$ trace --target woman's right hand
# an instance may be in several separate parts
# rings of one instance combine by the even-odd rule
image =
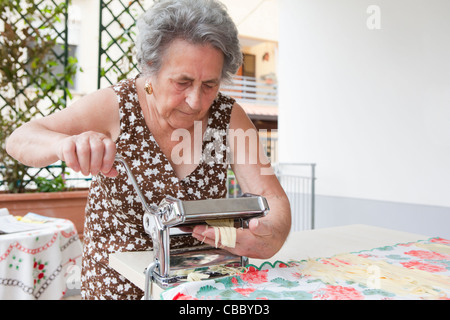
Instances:
[[[113,165],[115,160],[116,150],[116,146],[113,140],[106,135],[98,132],[89,131],[77,135],[69,136],[63,139],[58,147],[58,156],[60,160],[65,161],[66,165],[76,172],[81,172],[84,176],[92,175],[94,176],[100,173],[108,177],[115,177],[118,173]]]

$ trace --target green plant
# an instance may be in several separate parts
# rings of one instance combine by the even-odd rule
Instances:
[[[49,179],[42,177],[38,177],[34,179],[35,184],[36,183],[38,191],[41,192],[52,192],[65,191],[66,189],[66,184],[63,173],[60,175],[53,179]]]
[[[37,176],[29,173],[29,168],[9,156],[5,150],[6,139],[17,128],[34,118],[47,115],[65,107],[67,97],[72,98],[68,86],[78,70],[76,59],[68,56],[67,39],[67,32],[61,30],[65,25],[66,14],[69,1],[56,2],[50,1],[14,0],[0,0],[0,124],[1,128],[0,139],[0,178],[7,186],[8,192],[19,193],[27,191],[30,187],[33,180],[40,181]]]

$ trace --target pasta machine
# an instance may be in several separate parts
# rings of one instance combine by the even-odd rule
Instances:
[[[215,199],[184,201],[168,196],[158,206],[148,205],[127,163],[120,155],[116,155],[115,160],[123,164],[130,180],[144,208],[143,226],[146,232],[150,235],[153,242],[153,260],[145,270],[145,300],[152,299],[152,284],[155,283],[163,289],[172,287],[186,281],[186,272],[190,270],[200,270],[206,274],[209,279],[228,275],[220,273],[220,268],[214,268],[215,272],[211,267],[245,267],[248,263],[248,258],[235,255],[223,249],[203,244],[185,248],[172,249],[170,243],[172,237],[181,236],[176,231],[181,227],[187,227],[206,223],[206,221],[223,220],[234,220],[235,227],[248,228],[249,219],[265,216],[269,212],[269,208],[266,199],[261,196],[246,194],[241,197],[232,199]]]

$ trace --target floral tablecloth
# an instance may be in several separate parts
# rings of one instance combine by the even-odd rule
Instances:
[[[81,270],[81,264],[82,246],[75,227],[71,221],[60,219],[52,219],[43,223],[40,229],[4,234],[0,234],[0,300],[13,299],[27,300],[48,299],[59,299],[63,297],[69,285],[75,286]]]
[[[272,299],[283,300],[291,299],[302,300],[365,300],[450,299],[450,241],[440,238],[433,238],[428,240],[377,248],[360,252],[336,255],[332,257],[310,260],[269,263],[265,263],[259,267],[249,266],[244,273],[213,280],[206,280],[199,282],[188,282],[167,290],[160,295],[163,300],[201,300],[205,299],[224,300],[259,299],[268,300]]]

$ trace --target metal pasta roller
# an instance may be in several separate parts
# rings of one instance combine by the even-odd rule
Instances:
[[[248,258],[234,255],[225,250],[207,245],[196,246],[171,250],[170,241],[171,237],[180,236],[170,231],[183,227],[203,224],[207,221],[228,219],[226,220],[234,220],[236,227],[247,228],[249,219],[265,216],[269,210],[266,199],[261,196],[247,194],[239,198],[229,199],[215,199],[188,201],[184,201],[168,196],[157,206],[148,205],[127,163],[120,155],[116,155],[115,160],[123,164],[145,211],[143,221],[145,231],[151,236],[153,243],[153,260],[145,271],[145,300],[152,299],[152,282],[164,289],[175,286],[185,281],[190,270],[199,270],[207,275],[208,279],[226,276],[220,272],[220,268],[215,268],[213,272],[211,267],[245,267],[248,263]]]

